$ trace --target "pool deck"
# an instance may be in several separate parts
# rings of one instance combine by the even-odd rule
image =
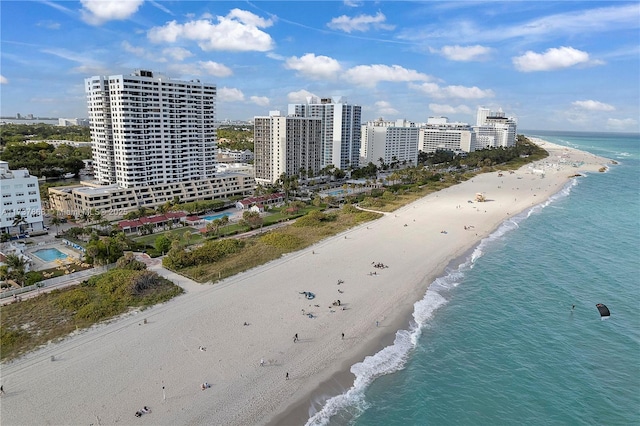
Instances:
[[[25,254],[32,260],[31,270],[38,271],[53,268],[60,266],[59,262],[55,260],[47,262],[41,259],[37,256],[33,254],[34,252],[45,249],[50,249],[54,248],[67,255],[68,257],[62,261],[66,263],[70,260],[82,260],[83,254],[76,250],[56,240],[53,242],[41,242],[36,245],[28,247],[25,251]]]

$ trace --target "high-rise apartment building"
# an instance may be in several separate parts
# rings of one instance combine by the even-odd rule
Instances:
[[[261,117],[254,117],[254,157],[255,177],[257,182],[269,184],[275,183],[283,173],[288,176],[296,176],[303,174],[308,176],[317,174],[322,167],[322,122],[318,117],[284,116],[278,111],[271,111],[269,116]]]
[[[68,187],[49,188],[49,197],[52,208],[75,216],[94,209],[99,210],[110,216],[122,216],[124,212],[142,207],[154,207],[177,199],[183,202],[200,200],[223,199],[238,195],[242,196],[252,193],[256,182],[253,175],[245,170],[222,171],[217,169],[216,156],[216,127],[215,116],[216,86],[195,80],[185,81],[173,80],[146,70],[139,70],[130,75],[96,76],[85,80],[88,103],[93,156],[94,181]]]
[[[416,166],[418,158],[419,129],[416,124],[405,120],[386,121],[381,118],[362,125],[361,136],[362,147],[361,150],[361,157],[364,164],[373,163],[380,166],[380,159],[386,164],[397,162]]]
[[[420,128],[419,146],[419,150],[426,153],[432,153],[438,150],[444,150],[451,151],[455,153],[462,152],[472,152],[475,148],[475,144],[476,136],[469,124],[457,122],[449,122],[447,117],[429,117],[426,124]]]
[[[361,106],[348,104],[346,99],[341,97],[320,99],[315,97],[309,97],[306,104],[289,104],[288,109],[288,115],[293,116],[318,118],[322,120],[322,168],[331,165],[344,171],[350,167],[357,168],[359,164],[361,129]]]
[[[216,170],[216,135],[215,116],[216,86],[195,80],[189,81],[173,80],[146,70],[139,70],[130,75],[95,76],[85,80],[92,141],[95,179],[103,185],[116,184],[127,189],[169,183],[213,178]]]
[[[506,117],[504,112],[501,109],[496,112],[491,111],[486,108],[479,108],[477,115],[477,122],[473,129],[476,135],[476,149],[503,147],[509,147],[515,145],[517,134],[517,124],[515,119],[511,117]]]

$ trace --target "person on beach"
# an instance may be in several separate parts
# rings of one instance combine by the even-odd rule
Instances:
[[[345,334],[343,332],[341,335],[341,339],[344,340],[344,338]]]
[[[264,361],[263,357],[260,361],[260,366],[263,367],[264,367]]]
[[[0,385],[0,395],[4,395],[5,393],[4,388],[3,390],[3,385]]]
[[[289,374],[290,373],[286,372],[285,380],[289,380]]]
[[[298,341],[298,335],[297,332],[294,336],[294,340],[293,338],[294,343]]]

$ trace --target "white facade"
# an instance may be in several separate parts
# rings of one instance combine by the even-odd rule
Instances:
[[[475,149],[506,147],[515,146],[517,135],[517,124],[514,118],[506,117],[504,112],[500,110],[496,112],[487,112],[487,108],[479,108],[478,113],[478,120],[482,119],[482,122],[478,122],[476,126],[473,126],[474,133],[476,134],[476,140]]]
[[[283,173],[289,176],[296,176],[303,172],[308,175],[316,175],[322,167],[322,122],[319,118],[296,116],[283,116],[277,111],[271,111],[269,117],[254,117],[254,162],[256,183],[274,184]]]
[[[449,122],[446,117],[429,117],[427,123],[420,129],[419,146],[419,150],[426,153],[432,153],[438,150],[444,150],[451,151],[455,153],[462,152],[472,152],[475,148],[475,134],[469,124],[457,122]]]
[[[418,157],[419,129],[414,123],[404,120],[390,121],[386,121],[381,118],[362,125],[361,136],[361,157],[364,164],[372,163],[380,166],[379,160],[382,159],[385,164],[389,164],[395,161],[402,163],[406,163],[416,165]]]
[[[63,214],[78,217],[84,212],[89,212],[95,209],[109,216],[119,217],[130,211],[143,207],[153,208],[174,200],[177,196],[181,203],[200,200],[227,199],[232,196],[240,195],[245,196],[252,193],[256,183],[250,172],[230,170],[211,179],[186,181],[130,188],[124,188],[117,185],[98,185],[83,181],[81,185],[62,187],[52,187],[48,189],[51,208]]]
[[[216,133],[215,116],[216,86],[202,83],[198,80],[180,81],[156,75],[151,71],[140,70],[130,75],[96,76],[84,80],[88,101],[95,175],[96,180],[105,185],[114,184],[126,188],[142,187],[169,183],[213,178],[216,170]]]
[[[289,104],[288,109],[288,115],[292,116],[320,118],[322,122],[322,167],[332,165],[340,169],[345,170],[351,167],[357,168],[359,163],[361,136],[361,106],[348,104],[346,99],[341,97],[320,99],[315,97],[307,97],[307,104]]]
[[[219,148],[217,152],[218,158],[219,161],[230,162],[238,162],[245,163],[253,160],[254,156],[253,152],[249,150],[237,150],[225,149]]]
[[[27,170],[10,170],[6,161],[0,161],[0,201],[1,205],[0,228],[1,232],[13,234],[26,231],[40,231],[44,229],[43,220],[43,213],[38,181],[37,177],[31,176]],[[25,220],[14,226],[14,222],[17,214]]]

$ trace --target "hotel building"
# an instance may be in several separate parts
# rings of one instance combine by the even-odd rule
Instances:
[[[322,168],[331,165],[342,170],[346,170],[350,167],[357,168],[359,164],[361,129],[361,106],[348,104],[346,98],[339,97],[335,98],[325,98],[307,97],[307,104],[289,104],[288,109],[288,115],[310,118],[318,118],[322,120]]]
[[[305,174],[317,174],[322,167],[322,133],[323,127],[321,119],[313,117],[293,116],[282,116],[279,111],[271,111],[269,116],[254,117],[254,156],[255,178],[257,183],[274,184],[283,173],[289,176],[298,176],[302,170]]]
[[[370,121],[361,126],[361,160],[365,165],[370,162],[380,166],[379,160],[382,158],[384,163],[388,164],[394,161],[411,165],[416,165],[418,157],[419,129],[416,124],[405,120],[387,121],[380,118],[378,120]]]
[[[510,117],[506,117],[504,112],[500,110],[493,112],[486,108],[479,108],[477,114],[477,121],[473,129],[476,135],[476,142],[475,149],[506,147],[515,146],[517,135],[517,124],[515,119]]]
[[[42,231],[44,228],[42,207],[38,181],[37,177],[30,175],[28,170],[10,170],[6,161],[0,161],[0,232],[14,234],[20,231]],[[13,225],[17,215],[24,219],[18,224]]]
[[[445,150],[457,153],[462,152],[470,152],[475,150],[476,135],[470,125],[466,123],[454,122],[449,122],[447,117],[429,117],[426,124],[420,128],[419,145],[419,150],[426,153],[432,153],[438,150]]]

